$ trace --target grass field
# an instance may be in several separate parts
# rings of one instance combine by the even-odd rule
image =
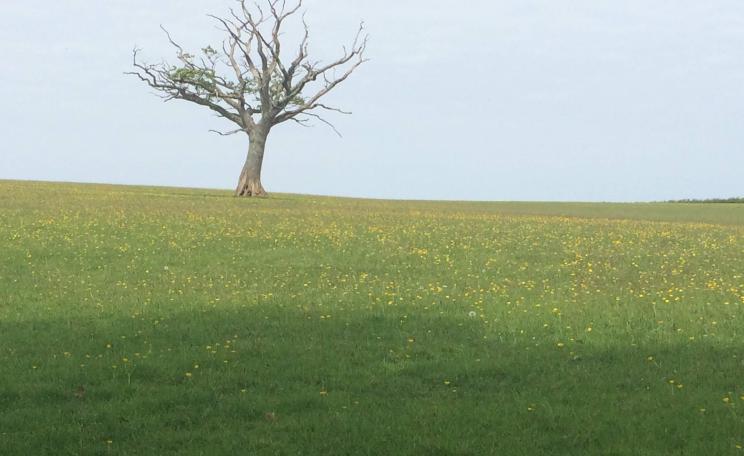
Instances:
[[[215,455],[258,454],[479,455],[594,454],[639,455],[744,454],[744,204],[593,204],[393,202],[282,195],[244,201],[216,191],[0,181],[0,455]]]

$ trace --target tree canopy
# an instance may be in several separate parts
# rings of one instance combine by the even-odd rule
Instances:
[[[176,48],[177,64],[164,63],[150,64],[139,60],[139,48],[133,51],[134,74],[153,88],[166,100],[181,99],[207,107],[222,117],[236,124],[239,128],[224,134],[244,132],[249,134],[258,127],[270,127],[290,120],[305,125],[312,117],[333,126],[318,113],[324,111],[347,112],[320,102],[322,98],[351,75],[357,67],[367,61],[364,55],[368,40],[361,23],[351,45],[343,48],[343,55],[328,64],[312,60],[309,54],[309,28],[302,14],[303,38],[288,58],[284,54],[281,31],[284,23],[302,8],[302,0],[292,7],[288,7],[285,0],[268,0],[263,8],[260,4],[249,5],[245,0],[238,0],[239,7],[231,10],[226,18],[210,15],[227,35],[219,48],[206,46],[197,53],[188,52],[163,28],[170,43]]]

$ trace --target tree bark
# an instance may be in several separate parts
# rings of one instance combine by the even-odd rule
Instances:
[[[268,134],[268,130],[263,128],[256,128],[249,136],[249,148],[246,160],[241,173],[235,193],[236,197],[266,196],[267,194],[261,183],[261,172],[266,142]]]

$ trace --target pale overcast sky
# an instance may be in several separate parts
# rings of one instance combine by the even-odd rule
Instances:
[[[391,198],[490,200],[540,200],[635,201],[744,195],[744,3],[740,0],[478,0],[463,2],[437,0],[306,0],[307,19],[311,28],[311,51],[321,57],[333,57],[353,36],[359,20],[364,20],[370,33],[369,61],[328,99],[355,114],[330,116],[344,137],[321,125],[309,130],[291,123],[278,127],[269,138],[262,182],[268,191]],[[164,24],[175,38],[191,49],[222,41],[207,13],[223,14],[232,0],[69,0],[49,1],[1,0],[0,5],[0,134],[0,179],[25,179],[234,188],[247,148],[247,137],[217,137],[210,129],[230,129],[230,125],[203,108],[179,100],[165,104],[135,78],[126,76],[135,43],[149,60],[174,59],[159,25]]]

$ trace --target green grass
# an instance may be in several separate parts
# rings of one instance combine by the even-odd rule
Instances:
[[[343,454],[462,455],[609,454],[624,455],[741,454],[744,440],[744,205],[394,202],[283,195],[244,201],[218,191],[0,181],[0,455],[133,454]]]

